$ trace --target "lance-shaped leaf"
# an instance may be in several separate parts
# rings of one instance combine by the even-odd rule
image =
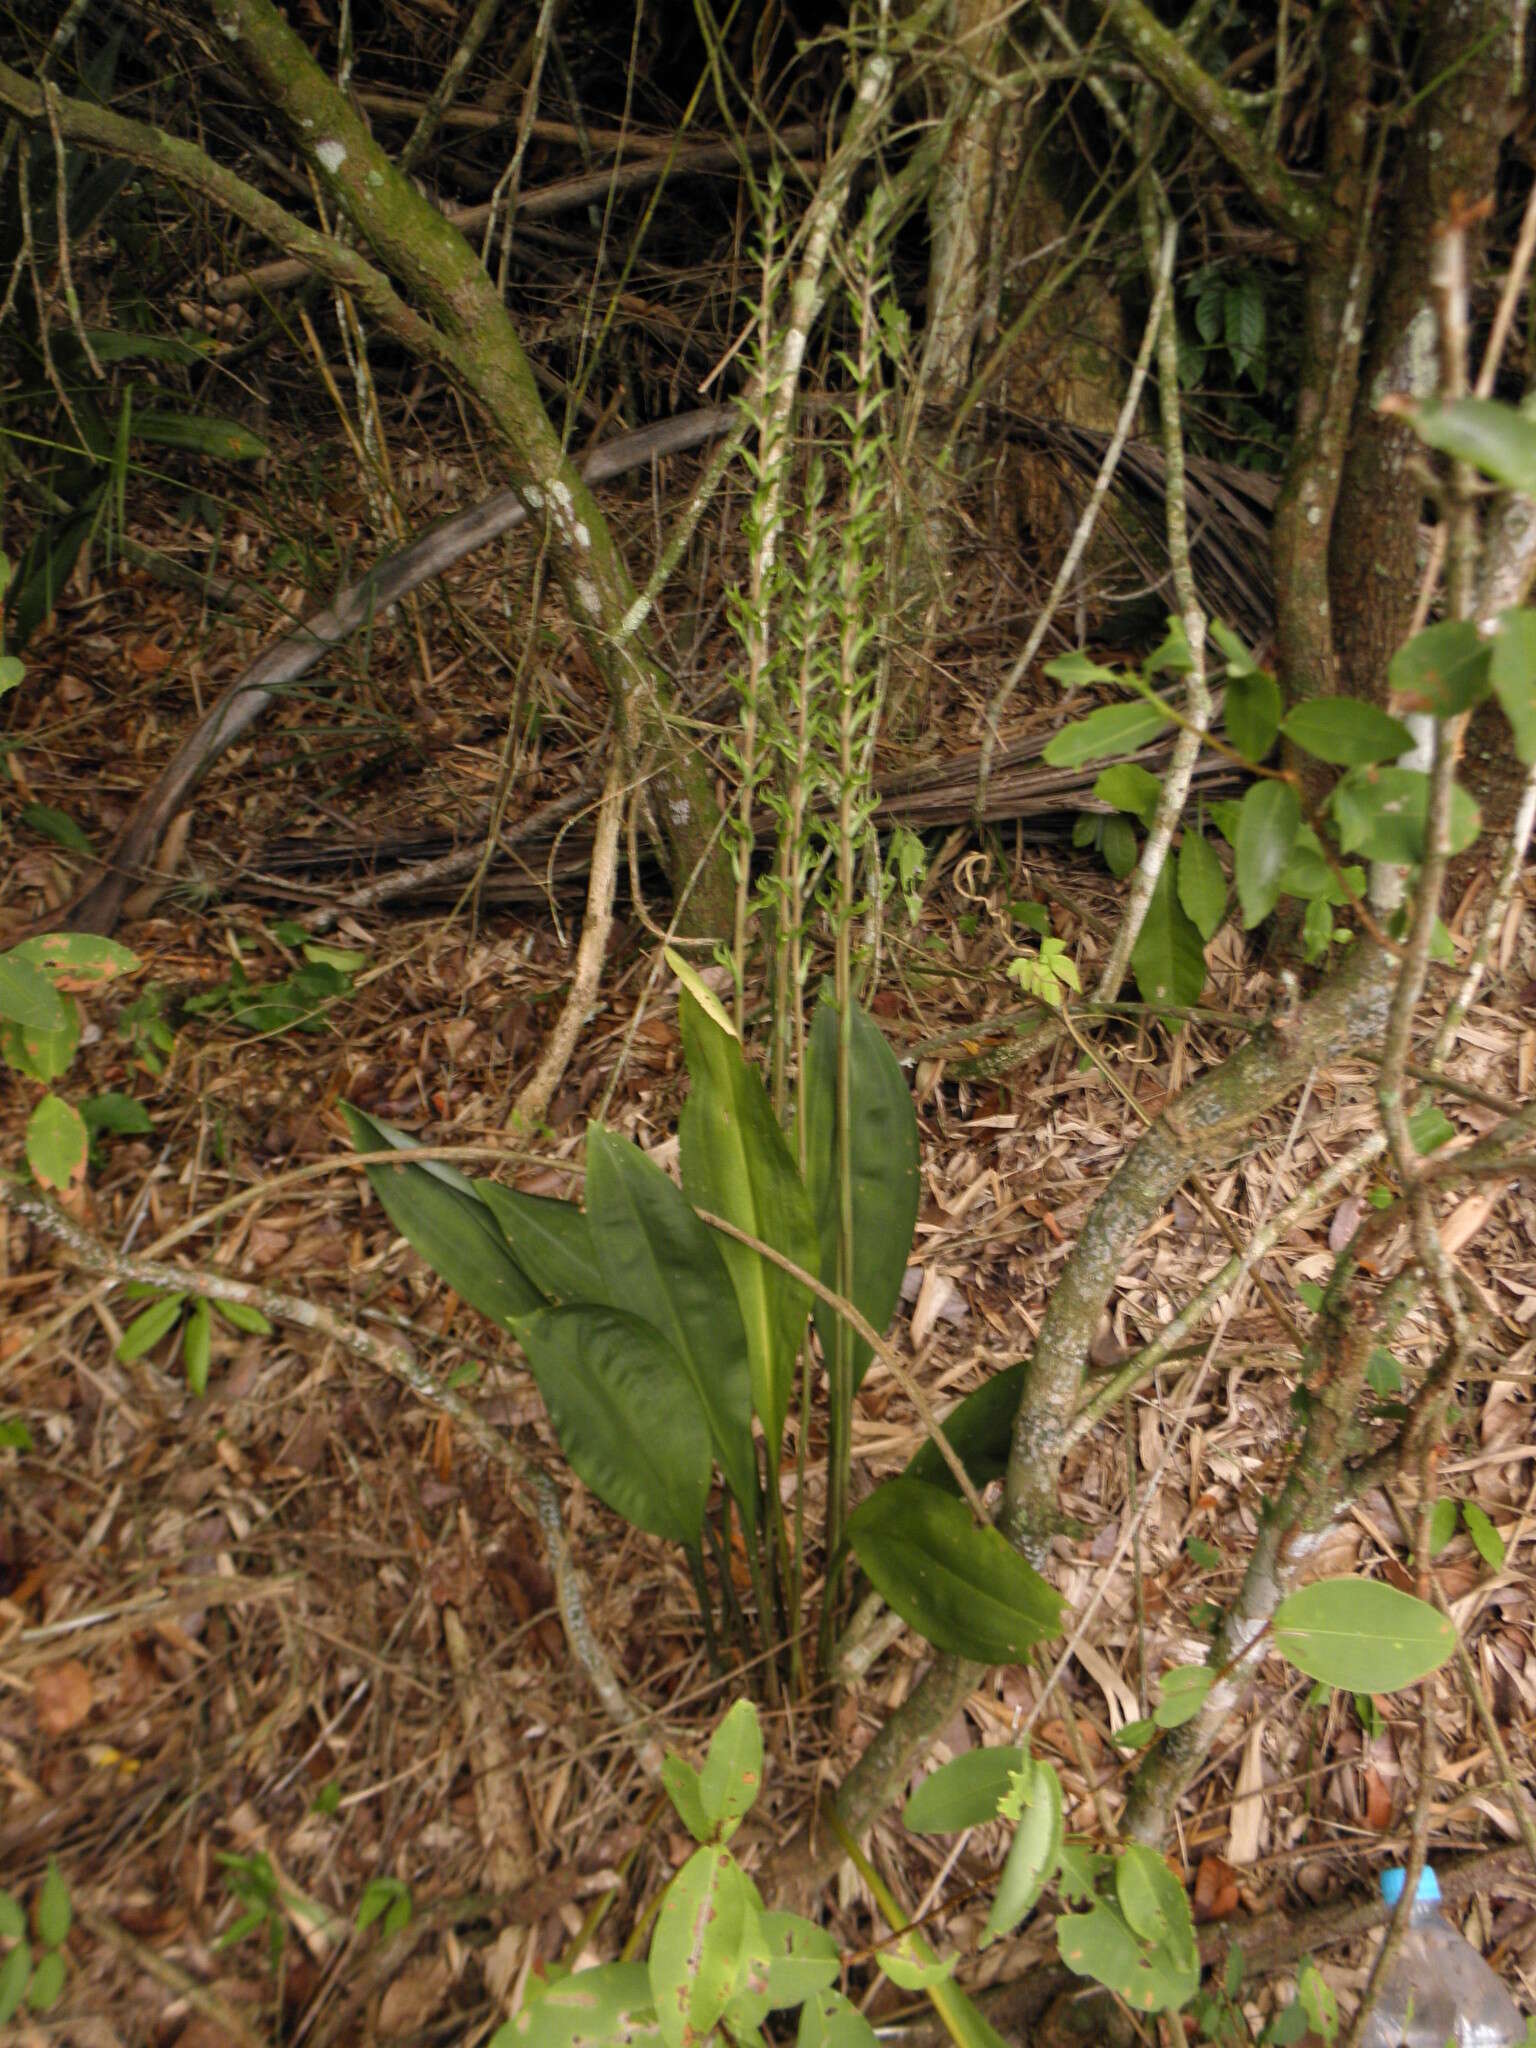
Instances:
[[[708,1422],[716,1457],[749,1529],[756,1526],[758,1475],[751,1420],[752,1393],[745,1336],[730,1279],[718,1242],[671,1180],[632,1143],[591,1124],[587,1144],[587,1217],[608,1303],[639,1314],[663,1334],[688,1373]]]
[[[745,1941],[756,1932],[757,1915],[750,1882],[724,1849],[707,1846],[696,1851],[670,1885],[658,1915],[648,1966],[652,1999],[668,2048],[696,2048],[720,2020],[736,1990],[739,1958]]]
[[[709,1484],[710,1442],[704,1414],[686,1369],[658,1330],[638,1317],[610,1308],[584,1304],[545,1310],[519,1321],[516,1328],[566,1458],[590,1489],[633,1525],[692,1549],[699,1541]]]
[[[980,1662],[999,1663],[1020,1661],[1032,1646],[1059,1633],[1062,1600],[993,1527],[977,1527],[965,1505],[955,1496],[904,1478],[883,1485],[857,1509],[848,1524],[849,1541],[870,1580],[892,1608],[936,1648]]]
[[[368,1180],[392,1224],[462,1299],[505,1329],[546,1305],[543,1297],[516,1262],[494,1217],[468,1180],[440,1161],[365,1167]],[[411,1147],[413,1141],[402,1132],[343,1103],[342,1108],[355,1146],[361,1153]]]
[[[692,1087],[679,1124],[684,1193],[697,1208],[718,1215],[813,1273],[818,1270],[819,1250],[811,1205],[757,1071],[746,1060],[734,1034],[684,989],[680,1001],[683,1042]],[[764,1429],[771,1469],[776,1472],[795,1365],[811,1297],[807,1288],[753,1250],[721,1234],[720,1250],[733,1286],[745,1334],[754,1406]]]
[[[852,1208],[852,1280],[846,1294],[872,1327],[883,1334],[896,1310],[920,1200],[918,1125],[909,1089],[899,1064],[877,1023],[854,1005],[849,1052],[849,1125]],[[800,1112],[806,1121],[807,1180],[820,1244],[819,1278],[835,1289],[841,1188],[836,1143],[836,1082],[838,1059],[838,1013],[831,1001],[819,1003],[806,1052]],[[824,1357],[830,1358],[837,1335],[837,1314],[818,1299],[812,1310]],[[853,1386],[861,1381],[873,1355],[867,1343],[850,1332]]]
[[[961,1401],[940,1426],[978,1492],[1003,1476],[1007,1466],[1013,1429],[1029,1363],[1026,1359],[991,1376]],[[902,1476],[957,1493],[959,1486],[935,1443],[930,1438],[913,1457]]]

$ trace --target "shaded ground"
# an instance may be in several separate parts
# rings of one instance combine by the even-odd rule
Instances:
[[[302,1330],[247,1335],[216,1321],[208,1395],[191,1398],[170,1338],[128,1365],[113,1356],[134,1307],[59,1265],[52,1246],[15,1221],[0,1233],[0,1417],[23,1420],[33,1447],[0,1455],[0,1873],[29,1897],[56,1856],[77,1907],[65,2000],[31,2035],[86,2044],[481,2039],[535,1964],[613,1954],[685,1845],[567,1659],[536,1534],[508,1502],[501,1477],[399,1388]],[[394,1236],[347,1160],[342,1098],[437,1142],[495,1142],[567,975],[579,903],[540,913],[345,919],[332,941],[368,956],[317,1031],[258,1035],[185,1003],[228,982],[237,947],[251,982],[277,981],[299,963],[293,906],[254,902],[231,877],[270,839],[463,827],[509,777],[509,821],[561,791],[603,732],[595,685],[555,620],[523,645],[528,539],[377,632],[345,687],[288,703],[207,785],[179,871],[121,932],[144,966],[128,991],[91,1002],[71,1094],[125,1091],[149,1110],[151,1135],[103,1139],[83,1217],[104,1240],[139,1252],[198,1217],[179,1255],[269,1280],[347,1316],[405,1321],[437,1373],[480,1368],[467,1389],[483,1416],[560,1470],[528,1376]],[[1166,1666],[1203,1653],[1202,1608],[1229,1595],[1283,1457],[1304,1284],[1326,1276],[1331,1220],[1281,1248],[1233,1312],[1209,1368],[1184,1360],[1074,1457],[1063,1504],[1082,1532],[1058,1543],[1059,1585],[1074,1610],[1099,1597],[1099,1623],[1044,1706],[1036,1671],[999,1671],[948,1735],[947,1750],[1009,1739],[1025,1714],[1068,1785],[1071,1830],[1101,1829],[1065,1716],[1112,1811],[1125,1765],[1112,1740]],[[1207,1015],[1176,1035],[1113,1033],[1113,1078],[1060,1053],[1000,1085],[957,1081],[940,1048],[915,1059],[926,1189],[897,1341],[941,1405],[1025,1351],[1076,1228],[1142,1119],[1232,1042],[1221,1014],[1252,1015],[1274,992],[1265,962],[1227,933],[1215,945]],[[0,944],[67,898],[79,862],[21,819],[23,804],[52,806],[102,842],[189,723],[288,607],[322,592],[362,510],[342,494],[280,537],[254,500],[225,533],[224,560],[266,593],[241,625],[143,580],[102,575],[27,648],[28,683],[8,701],[12,794],[1,817]],[[1233,1918],[1358,1892],[1400,1846],[1418,1723],[1413,1698],[1314,1704],[1279,1660],[1186,1805],[1175,1854],[1207,1913]],[[1477,1191],[1442,1226],[1483,1295],[1496,1374],[1476,1377],[1439,1488],[1485,1509],[1506,1551],[1494,1570],[1460,1528],[1437,1568],[1522,1782],[1535,1779],[1532,1543],[1536,1190]],[[892,914],[876,1011],[899,1049],[951,1034],[960,1058],[1014,997],[1002,971],[1024,929],[1011,905],[1044,902],[1089,982],[1116,885],[1085,859],[1028,851],[1005,831],[981,849],[959,835],[938,847],[919,925]],[[683,1085],[673,996],[635,907],[619,916],[604,993],[537,1155],[509,1161],[506,1178],[561,1194],[588,1114],[601,1114],[668,1163]],[[1368,1068],[1331,1073],[1244,1163],[1177,1197],[1123,1276],[1101,1363],[1136,1347],[1226,1250],[1197,1193],[1244,1234],[1349,1144],[1372,1117]],[[708,1672],[681,1563],[567,1484],[567,1521],[600,1636],[673,1747],[695,1748],[744,1679]],[[748,1861],[791,1832],[817,1785],[839,1779],[920,1666],[903,1640],[853,1697],[769,1717],[768,1800]],[[1495,946],[1496,974],[1459,1040],[1459,1078],[1500,1098],[1530,1094],[1536,935],[1523,897]],[[1454,1670],[1437,1681],[1445,1769],[1431,1804],[1437,1858],[1511,1839],[1508,1801]],[[962,1946],[979,1935],[998,1843],[977,1835],[931,1900],[944,1848],[886,1828],[874,1851],[902,1898]],[[1003,620],[942,653],[930,725],[969,745],[1007,653]],[[904,1464],[921,1439],[901,1393],[876,1365],[855,1418],[856,1495]],[[1404,1575],[1393,1503],[1371,1494],[1334,1530],[1322,1566]],[[1500,1878],[1484,1940],[1515,1975],[1536,1958],[1531,1874]],[[968,1984],[1023,1975],[1055,1950],[1040,1926],[966,1965]],[[845,1950],[866,1950],[881,1928],[854,1882],[831,1905]],[[2,1145],[13,1160],[36,1090],[6,1074]],[[409,1892],[405,1931],[356,1930],[360,1907]],[[1475,934],[1487,883],[1475,875],[1449,924],[1459,943]],[[278,1887],[272,1916],[231,1942],[265,1871]],[[682,663],[704,674],[724,643],[713,626]],[[156,1015],[174,1038],[161,1072],[146,1071]],[[1495,1116],[1470,1100],[1447,1106],[1467,1135]],[[889,2018],[897,1994],[876,1978],[871,2015]],[[455,480],[423,477],[419,516]],[[637,535],[656,515],[640,492],[628,508]],[[1335,1980],[1358,1981],[1359,1950],[1343,1949]]]

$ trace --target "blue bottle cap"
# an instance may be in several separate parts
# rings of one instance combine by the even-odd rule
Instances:
[[[1403,1895],[1407,1872],[1399,1867],[1383,1872],[1379,1881],[1382,1898],[1390,1906],[1395,1907]],[[1440,1901],[1441,1893],[1437,1878],[1432,1868],[1426,1865],[1420,1875],[1416,1892],[1416,1901],[1434,1903]]]

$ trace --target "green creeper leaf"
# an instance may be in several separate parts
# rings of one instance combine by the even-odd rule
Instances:
[[[46,975],[28,961],[9,951],[0,955],[0,1018],[35,1032],[59,1031],[67,1021],[64,1002]]]
[[[32,1974],[32,1958],[29,1944],[23,1940],[0,1961],[0,2026],[6,2025],[20,2007]]]
[[[1536,762],[1536,609],[1508,610],[1500,616],[1490,655],[1490,678],[1493,690],[1510,724],[1518,758],[1527,768]]]
[[[1036,1759],[1026,1767],[1028,1782],[1023,1794],[1026,1800],[980,1942],[981,1947],[1011,1932],[1031,1909],[1058,1865],[1063,1840],[1063,1796],[1057,1773],[1047,1764]]]
[[[721,2018],[734,1991],[740,1949],[755,1917],[749,1881],[724,1849],[705,1846],[696,1851],[670,1885],[658,1914],[648,1965],[651,1997],[667,2048],[694,2048]]]
[[[691,1087],[679,1124],[683,1189],[696,1208],[716,1214],[815,1274],[819,1267],[819,1247],[812,1206],[756,1069],[747,1063],[738,1041],[685,988],[679,1002],[683,1039]],[[718,1246],[731,1280],[746,1336],[754,1408],[763,1426],[771,1473],[776,1474],[794,1371],[811,1297],[807,1288],[751,1249],[721,1234]]]
[[[1429,781],[1422,772],[1393,766],[1353,769],[1337,785],[1329,798],[1343,851],[1361,853],[1368,859],[1405,867],[1422,862]],[[1476,837],[1482,820],[1477,806],[1458,785],[1452,791],[1449,826],[1452,853],[1463,851]]]
[[[1148,1717],[1127,1723],[1111,1734],[1116,1745],[1133,1750],[1146,1747],[1159,1734],[1156,1722]]]
[[[19,1900],[10,1891],[0,1890],[0,1939],[14,1941],[25,1939],[27,1932],[27,1924],[25,1912]]]
[[[1150,1003],[1196,1003],[1204,986],[1206,967],[1200,935],[1179,902],[1173,863],[1165,860],[1154,888],[1145,919],[1132,954],[1132,967],[1143,998]]]
[[[1063,1915],[1057,1924],[1058,1947],[1063,1961],[1074,1973],[1100,1982],[1140,2012],[1179,2008],[1199,1986],[1198,1963],[1191,1970],[1161,1948],[1150,1948],[1139,1941],[1116,1906],[1099,1900],[1084,1914]]]
[[[1489,1568],[1496,1571],[1502,1569],[1507,1555],[1506,1546],[1502,1537],[1486,1512],[1479,1504],[1470,1501],[1463,1503],[1462,1512],[1467,1530],[1479,1555]]]
[[[687,1371],[665,1338],[641,1318],[609,1308],[583,1304],[543,1311],[519,1322],[517,1330],[567,1460],[592,1491],[633,1525],[691,1548],[699,1542],[709,1483],[710,1443],[706,1418]]]
[[[848,1540],[870,1580],[895,1611],[937,1648],[991,1664],[1019,1661],[1032,1645],[1060,1631],[1061,1599],[993,1527],[977,1528],[966,1507],[957,1497],[903,1478],[884,1484],[855,1511],[848,1524]]]
[[[1183,620],[1174,613],[1166,617],[1166,636],[1156,649],[1143,660],[1142,667],[1147,675],[1160,673],[1185,674],[1192,672],[1194,664]]]
[[[762,1783],[763,1745],[757,1710],[749,1699],[736,1701],[714,1732],[700,1780],[701,1796],[705,1810],[723,1842],[728,1840],[757,1798]]]
[[[213,1300],[212,1305],[219,1315],[235,1329],[247,1334],[268,1335],[273,1334],[273,1325],[259,1310],[244,1303],[222,1300]]]
[[[645,1964],[620,1962],[585,1970],[538,1990],[538,1979],[530,1980],[529,2000],[514,2018],[496,2029],[489,2048],[610,2048],[660,2048],[664,2038],[651,2005],[650,1980]]]
[[[1049,766],[1078,767],[1093,761],[1133,753],[1159,735],[1169,723],[1166,713],[1153,702],[1142,700],[1102,707],[1057,732],[1045,746],[1043,758]]]
[[[1286,783],[1268,780],[1253,784],[1242,799],[1236,845],[1236,882],[1245,929],[1252,929],[1272,911],[1279,896],[1281,879],[1300,825],[1300,803],[1296,791]]]
[[[1177,889],[1179,904],[1195,928],[1202,942],[1209,943],[1221,925],[1226,905],[1227,881],[1218,856],[1202,833],[1186,826],[1180,844],[1177,872]]]
[[[998,1817],[999,1805],[1009,1790],[1011,1779],[1029,1763],[1028,1751],[1015,1745],[967,1751],[925,1777],[909,1797],[903,1812],[904,1825],[916,1833],[948,1833],[986,1824]]]
[[[544,1306],[544,1299],[512,1256],[494,1217],[464,1177],[439,1162],[416,1162],[398,1167],[378,1163],[364,1170],[391,1223],[462,1299],[505,1329]],[[364,1153],[411,1146],[412,1141],[403,1133],[343,1103],[342,1107],[355,1148]]]
[[[1002,1477],[1006,1468],[1027,1365],[1027,1360],[991,1375],[943,1420],[941,1428],[978,1491]],[[936,1445],[930,1439],[916,1453],[902,1476],[958,1494],[958,1485]]]
[[[797,1914],[782,1912],[761,1912],[758,1919],[770,1960],[768,1995],[770,2009],[792,2008],[836,1981],[842,1962],[836,1940],[829,1932]]]
[[[119,1362],[130,1363],[144,1355],[177,1325],[186,1298],[185,1293],[177,1292],[160,1298],[142,1312],[126,1327],[115,1354]]]
[[[1097,682],[1120,684],[1123,679],[1120,671],[1106,667],[1081,652],[1074,651],[1053,659],[1044,665],[1044,674],[1070,688]]]
[[[0,1053],[11,1066],[44,1084],[50,1084],[68,1070],[79,1043],[81,1028],[80,1010],[72,998],[66,995],[61,998],[65,1022],[56,1029],[36,1030],[17,1023],[7,1023],[0,1030]]]
[[[1161,799],[1162,785],[1157,777],[1136,763],[1118,763],[1102,771],[1094,783],[1093,794],[1099,800],[1138,817],[1143,824],[1150,827]]]
[[[27,2004],[33,2011],[46,2012],[56,2004],[63,1991],[65,1979],[65,1958],[61,1952],[54,1950],[43,1955],[39,1960],[27,1988]]]
[[[1239,635],[1219,619],[1211,619],[1209,626],[1210,636],[1226,664],[1229,679],[1260,672],[1253,655]]]
[[[1353,1578],[1314,1581],[1286,1598],[1274,1612],[1273,1635],[1276,1648],[1301,1671],[1328,1684],[1353,1692],[1386,1693],[1410,1684],[1442,1665],[1454,1651],[1455,1626],[1427,1603],[1379,1582]]]
[[[1123,879],[1134,870],[1138,858],[1137,843],[1134,830],[1126,818],[1116,815],[1102,820],[1100,843],[1106,864],[1116,879]]]
[[[26,1124],[25,1151],[30,1170],[41,1188],[65,1190],[74,1182],[84,1178],[89,1152],[89,1134],[78,1110],[50,1092],[37,1105]]]
[[[19,814],[21,822],[31,830],[69,851],[90,857],[94,851],[94,844],[88,833],[69,815],[55,807],[39,803],[25,805]]]
[[[1489,476],[1528,497],[1536,497],[1536,421],[1510,406],[1491,400],[1468,398],[1451,401],[1425,400],[1409,416],[1411,425],[1427,446],[1483,470]]]
[[[366,967],[370,956],[365,952],[354,949],[341,949],[306,939],[301,946],[303,957],[309,962],[330,967],[345,976],[355,975]]]
[[[1431,1556],[1436,1556],[1448,1545],[1455,1535],[1458,1521],[1458,1504],[1453,1499],[1443,1498],[1435,1502],[1431,1515],[1429,1544]]]
[[[1195,1718],[1204,1704],[1215,1677],[1215,1670],[1206,1665],[1176,1667],[1163,1674],[1160,1700],[1152,1718],[1156,1726],[1165,1729],[1175,1728]]]
[[[50,1857],[45,1876],[34,1906],[34,1924],[38,1940],[45,1948],[61,1948],[68,1936],[72,1922],[72,1908],[68,1888],[55,1858]]]
[[[1408,1118],[1409,1132],[1417,1152],[1422,1155],[1429,1155],[1456,1136],[1456,1128],[1434,1102],[1425,1102],[1412,1112]]]
[[[703,1802],[699,1772],[684,1759],[669,1753],[664,1759],[661,1772],[663,1787],[679,1816],[696,1841],[707,1844],[715,1833],[713,1821]]]
[[[751,1388],[745,1336],[717,1236],[706,1228],[672,1181],[633,1144],[593,1124],[588,1126],[586,1220],[606,1284],[601,1299],[617,1308],[644,1306],[644,1319],[660,1332],[686,1370],[708,1424],[714,1452],[748,1529],[756,1527],[758,1470],[752,1431]]]
[[[884,1334],[895,1311],[911,1247],[920,1198],[918,1123],[906,1078],[880,1027],[856,1004],[853,1009],[849,1050],[850,1171],[853,1219],[852,1276],[847,1296],[875,1330]],[[840,1190],[836,1140],[836,1078],[838,1059],[838,1013],[826,997],[818,1003],[808,1043],[799,1106],[806,1125],[806,1179],[819,1245],[818,1278],[836,1290]],[[824,1356],[830,1360],[839,1341],[849,1346],[853,1386],[859,1386],[873,1356],[868,1345],[844,1325],[831,1308],[817,1299],[811,1308]]]
[[[878,2048],[878,2037],[866,2019],[839,1991],[829,1987],[813,1994],[804,2002],[797,2038],[797,2048]]]
[[[566,1305],[607,1300],[607,1282],[595,1249],[586,1215],[573,1202],[531,1195],[486,1179],[473,1182],[474,1191],[491,1211],[516,1261],[534,1284],[553,1302]]]
[[[92,1138],[103,1133],[128,1136],[147,1135],[153,1132],[153,1123],[142,1103],[120,1092],[109,1091],[87,1099],[79,1105],[82,1117]]]
[[[193,1398],[201,1398],[207,1391],[211,1354],[211,1317],[207,1301],[199,1299],[194,1305],[189,1315],[184,1338],[183,1359],[187,1388]]]
[[[1388,663],[1388,681],[1394,696],[1406,710],[1447,718],[1471,709],[1488,693],[1491,646],[1471,620],[1443,620],[1425,628],[1397,650]]]
[[[1294,744],[1323,761],[1340,766],[1355,766],[1398,759],[1413,747],[1413,738],[1407,727],[1374,705],[1354,698],[1333,696],[1307,699],[1297,704],[1283,720],[1282,731]]]
[[[1230,742],[1251,762],[1261,763],[1273,749],[1280,727],[1283,705],[1278,681],[1268,672],[1256,668],[1240,674],[1229,676],[1225,696],[1224,722]]]
[[[1166,1952],[1179,1966],[1193,1969],[1198,1979],[1198,1952],[1189,1900],[1181,1882],[1172,1873],[1160,1853],[1135,1842],[1124,1845],[1115,1858],[1116,1898],[1128,1926],[1143,1941]]]

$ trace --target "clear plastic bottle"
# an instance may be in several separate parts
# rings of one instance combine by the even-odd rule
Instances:
[[[1527,2026],[1505,1985],[1463,1935],[1443,1919],[1438,1909],[1441,1893],[1433,1870],[1423,1869],[1402,1944],[1386,1976],[1362,2039],[1361,2048],[1506,2048],[1527,2040]],[[1394,1907],[1402,1895],[1407,1873],[1397,1868],[1381,1875],[1382,1897]]]

